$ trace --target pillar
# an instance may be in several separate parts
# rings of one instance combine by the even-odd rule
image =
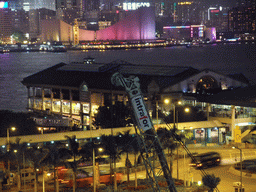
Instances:
[[[207,112],[207,121],[209,121],[209,114],[211,110],[211,107],[209,103],[207,103],[206,106],[207,110],[206,108]]]
[[[233,105],[231,105],[231,134],[232,140],[234,140],[235,130],[235,106]]]

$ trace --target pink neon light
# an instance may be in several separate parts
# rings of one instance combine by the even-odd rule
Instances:
[[[167,27],[162,27],[168,29],[169,28],[173,29],[178,28],[190,28],[190,26],[165,26]]]
[[[128,40],[149,39],[155,39],[155,16],[153,8],[149,7],[145,8],[144,7],[137,10],[126,17],[115,24],[107,28],[96,32],[96,36],[97,40]]]

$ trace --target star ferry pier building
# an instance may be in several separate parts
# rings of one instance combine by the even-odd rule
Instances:
[[[44,141],[59,140],[65,140],[62,131],[70,131],[65,133],[76,135],[77,139],[84,139],[92,137],[99,137],[103,134],[111,134],[110,129],[97,129],[92,124],[98,108],[108,103],[114,103],[118,101],[128,104],[128,95],[122,87],[116,87],[111,84],[111,78],[113,74],[118,71],[127,77],[131,75],[139,77],[141,89],[144,95],[145,102],[156,128],[166,126],[160,114],[175,114],[175,125],[179,130],[191,134],[190,143],[202,144],[206,145],[215,144],[221,144],[230,141],[242,142],[246,141],[255,143],[253,128],[255,124],[255,111],[256,105],[255,101],[256,95],[255,86],[251,86],[246,78],[242,74],[225,75],[207,69],[203,70],[199,70],[191,67],[181,67],[141,65],[134,64],[119,60],[108,63],[98,63],[92,58],[85,58],[84,62],[60,63],[27,77],[23,79],[22,84],[27,87],[28,96],[27,110],[34,113],[34,119],[41,130],[45,133],[50,130],[55,130],[56,133],[46,134],[41,135]],[[205,119],[198,121],[181,121],[181,114],[175,113],[180,106],[192,107],[196,107],[201,114],[205,114]],[[134,134],[134,128],[131,127],[113,129],[115,133],[131,129],[131,134]],[[174,122],[168,122],[170,127],[174,127]],[[237,140],[234,135],[237,134],[241,139]],[[76,127],[76,131],[72,132],[73,127]],[[35,142],[40,140],[38,136]],[[168,104],[163,101],[169,100]],[[29,139],[33,142],[33,138]]]

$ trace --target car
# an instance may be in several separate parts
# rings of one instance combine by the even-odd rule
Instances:
[[[252,159],[250,160],[246,160],[242,161],[242,169],[244,170],[248,168],[250,166],[256,166],[256,159]],[[235,169],[241,169],[241,165],[239,161],[238,164],[237,162],[234,166]]]
[[[202,168],[206,168],[208,167],[220,165],[221,161],[221,157],[219,153],[215,152],[206,152],[208,153],[203,153],[192,156],[192,159],[190,165],[192,167],[194,167],[198,169]]]

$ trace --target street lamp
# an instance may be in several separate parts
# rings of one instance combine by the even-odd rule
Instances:
[[[242,149],[234,146],[231,148],[240,150],[240,192],[242,192]]]
[[[174,127],[175,129],[175,125],[176,121],[178,125],[178,123],[178,111],[175,111],[175,103],[174,105]],[[177,179],[179,179],[179,167],[178,169],[179,165],[179,161],[178,146],[177,148]],[[190,112],[190,108],[186,107],[184,110],[185,113],[189,113]],[[185,151],[184,152],[184,165],[183,163],[184,167],[184,173],[185,171]],[[184,148],[185,146],[185,137],[184,139]],[[181,104],[180,100],[178,103],[179,104]],[[185,127],[184,129],[184,135],[185,133]],[[185,175],[184,177],[184,183],[185,181]],[[177,125],[177,130],[178,128],[178,127]],[[185,187],[185,182],[184,185]],[[185,150],[185,147],[184,149]]]
[[[10,127],[12,128],[7,128],[7,152],[9,152],[10,148],[10,140],[9,136],[10,134],[10,130],[14,131],[17,129],[14,127]]]
[[[97,164],[95,160],[96,158],[95,151],[95,147],[93,147],[93,191],[96,192],[97,190],[98,181],[96,181],[100,178],[97,178],[96,172],[98,175],[99,170],[98,169],[98,162]],[[105,150],[102,148],[96,148],[98,149],[98,153],[101,153]]]
[[[10,127],[12,128],[7,128],[7,152],[11,151],[10,150],[10,135],[9,137],[10,133],[10,130],[14,131],[17,129],[14,127]],[[10,162],[8,157],[8,178],[11,178],[10,177]],[[9,183],[9,179],[8,179],[8,183]]]

